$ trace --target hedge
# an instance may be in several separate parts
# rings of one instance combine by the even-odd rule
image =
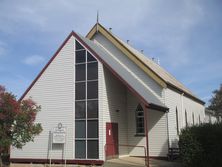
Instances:
[[[200,126],[196,126],[188,127],[182,130],[180,135],[179,138],[179,144],[181,161],[184,167],[217,167],[221,166],[222,167],[222,123],[217,123],[215,124],[201,124]]]

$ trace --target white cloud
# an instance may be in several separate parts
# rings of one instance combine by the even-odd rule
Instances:
[[[180,2],[172,0],[170,1],[165,1],[161,0],[157,1],[152,1],[147,1],[146,5],[144,4],[142,8],[143,12],[137,17],[143,17],[137,20],[140,20],[139,24],[135,24],[138,26],[138,32],[135,32],[135,29],[131,29],[132,32],[126,32],[129,37],[136,43],[141,43],[145,48],[141,49],[152,48],[162,53],[161,61],[175,68],[179,66],[189,64],[192,58],[191,57],[189,46],[189,41],[194,28],[204,19],[204,12],[202,9],[201,4],[196,1],[185,0]],[[152,56],[158,56],[157,54]]]
[[[38,55],[33,55],[28,57],[27,57],[23,60],[23,64],[24,62],[25,64],[33,66],[34,65],[38,65],[44,62],[45,60],[42,56]]]

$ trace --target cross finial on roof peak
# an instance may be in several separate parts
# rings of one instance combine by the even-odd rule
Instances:
[[[97,15],[96,28],[96,32],[98,32],[98,28],[99,20],[99,10],[97,10]]]
[[[98,25],[99,21],[99,10],[97,10],[97,22],[96,22]]]

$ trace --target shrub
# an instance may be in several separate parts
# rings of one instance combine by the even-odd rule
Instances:
[[[182,130],[179,139],[180,155],[182,163],[185,167],[215,167],[222,166],[222,123],[218,123],[216,124],[203,124],[199,126],[196,126],[188,127]]]

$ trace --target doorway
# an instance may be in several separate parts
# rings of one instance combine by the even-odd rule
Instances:
[[[113,158],[117,158],[119,153],[118,142],[118,123],[106,123],[106,158],[109,159]]]

